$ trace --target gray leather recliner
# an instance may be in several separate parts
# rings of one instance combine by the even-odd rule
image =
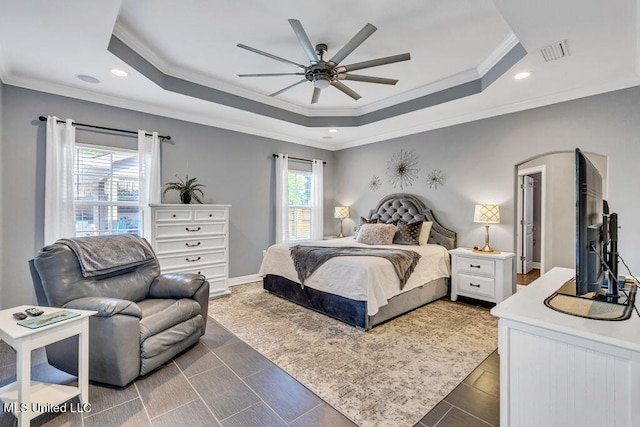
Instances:
[[[71,248],[61,240],[44,248],[29,262],[39,305],[74,309],[94,310],[99,313],[89,319],[89,380],[120,386],[124,386],[140,376],[147,374],[197,342],[206,329],[206,325],[209,291],[209,284],[203,276],[194,274],[161,274],[157,260],[149,246],[150,258],[134,266],[112,269],[108,273],[85,277],[78,258]],[[77,376],[77,336],[45,347],[50,365]],[[99,239],[107,236],[96,236],[83,239]],[[142,243],[149,245],[144,239],[139,238]]]

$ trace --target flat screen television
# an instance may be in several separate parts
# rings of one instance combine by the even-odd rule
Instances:
[[[619,288],[618,269],[619,254],[617,248],[618,235],[617,228],[617,214],[609,212],[608,204],[603,198],[603,180],[598,170],[580,150],[575,149],[576,189],[576,264],[575,277],[565,283],[553,294],[545,300],[545,306],[564,313],[596,320],[625,320],[631,317],[635,304],[636,286],[624,290],[624,284]],[[566,297],[578,297],[582,302],[574,301],[567,303]],[[620,288],[626,298],[620,299]]]
[[[603,231],[609,228],[603,223],[607,221],[603,216],[604,203],[602,189],[602,178],[598,170],[580,150],[575,149],[576,182],[576,295],[582,295],[592,292],[601,291],[605,275],[605,267],[603,261],[606,257],[605,238]]]

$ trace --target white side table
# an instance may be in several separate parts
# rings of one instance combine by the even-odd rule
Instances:
[[[485,254],[476,252],[466,248],[457,248],[450,251],[452,268],[451,293],[451,300],[455,301],[459,295],[495,303],[499,303],[513,294],[514,290],[514,284],[513,265],[515,254],[510,252],[502,252],[498,254]]]
[[[18,426],[29,426],[31,420],[54,406],[61,404],[79,395],[81,404],[88,404],[88,368],[89,318],[95,311],[65,309],[53,307],[38,307],[46,314],[63,310],[78,313],[79,316],[35,329],[31,329],[17,324],[17,320],[11,315],[16,312],[22,312],[31,306],[26,305],[0,311],[0,338],[17,351],[17,369],[16,382],[12,383],[0,388],[0,399],[4,404],[5,409],[10,408],[18,420]],[[78,387],[36,382],[31,382],[31,354],[32,350],[64,339],[78,334]]]

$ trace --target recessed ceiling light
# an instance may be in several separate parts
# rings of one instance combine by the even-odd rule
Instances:
[[[111,73],[117,76],[121,77],[125,77],[129,74],[125,71],[120,69],[114,69],[116,68],[112,69],[111,68]]]
[[[89,75],[80,74],[76,76],[76,77],[81,80],[88,83],[100,83],[100,80],[94,77]]]
[[[331,133],[336,133],[338,130],[334,128],[332,128],[327,131]]]
[[[529,71],[523,71],[525,72],[521,72],[514,75],[514,79],[518,80],[525,79],[531,76],[533,74]]]

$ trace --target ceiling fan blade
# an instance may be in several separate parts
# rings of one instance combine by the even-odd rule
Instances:
[[[274,97],[283,93],[294,87],[306,82],[308,81],[305,79],[303,79],[278,91],[268,95]]]
[[[347,80],[364,82],[384,84],[391,85],[395,85],[399,80],[394,79],[366,76],[363,75],[347,74],[342,73],[337,76],[339,80]]]
[[[336,72],[341,73],[367,68],[399,62],[411,59],[409,53],[402,54],[371,60],[338,67],[336,68]]]
[[[331,83],[332,85],[347,95],[351,97],[355,100],[357,100],[361,98],[361,96],[357,93],[342,83],[336,80]]]
[[[316,54],[315,50],[299,20],[293,19],[288,19],[289,22],[293,29],[293,30],[297,37],[299,42],[302,46],[309,60],[313,64],[317,64],[319,60]]]
[[[306,70],[305,66],[288,60],[271,54],[242,44],[238,44],[237,47],[262,55],[267,57],[293,66],[302,70]]]
[[[334,66],[338,64],[342,61],[351,53],[370,36],[378,29],[373,25],[368,23],[346,44],[334,55],[329,62],[330,65]]]
[[[314,86],[314,89],[312,97],[311,104],[314,104],[318,102],[320,96],[321,90],[320,88],[315,88]]]
[[[304,77],[305,73],[255,73],[253,74],[238,74],[238,77],[254,77],[273,76],[283,76],[300,75]]]

